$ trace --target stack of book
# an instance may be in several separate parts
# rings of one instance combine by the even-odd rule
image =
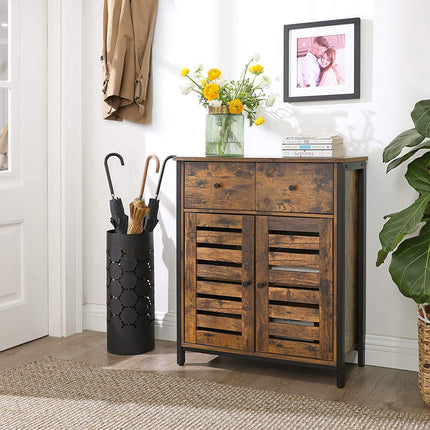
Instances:
[[[320,158],[327,157],[343,157],[343,137],[339,135],[333,136],[295,136],[287,137],[282,139],[282,157],[316,157]]]

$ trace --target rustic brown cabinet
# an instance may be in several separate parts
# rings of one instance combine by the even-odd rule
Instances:
[[[185,350],[222,354],[233,354],[285,361],[289,363],[332,368],[336,370],[338,387],[343,387],[345,380],[345,353],[354,348],[358,350],[359,365],[364,366],[364,311],[365,289],[364,281],[365,185],[366,158],[312,159],[178,158],[178,263],[178,291],[177,300],[178,330],[178,364],[185,364]]]

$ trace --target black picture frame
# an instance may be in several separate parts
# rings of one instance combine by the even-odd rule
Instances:
[[[284,102],[299,102],[329,100],[356,99],[360,98],[360,18],[348,18],[335,20],[292,24],[284,26]],[[309,56],[313,41],[318,36],[324,37],[334,51],[337,58],[341,59],[343,63],[336,66],[337,73],[332,78],[332,85],[327,84],[329,78],[324,79],[325,85],[319,86],[319,77],[313,84],[306,83],[302,76],[306,76],[300,68],[305,68],[305,57]],[[316,58],[307,61],[321,61]],[[308,47],[309,52],[304,53]],[[343,76],[339,71],[344,71]]]

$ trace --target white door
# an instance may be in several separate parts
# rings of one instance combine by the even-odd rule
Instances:
[[[7,125],[8,133],[6,138],[7,158],[1,155],[0,178],[0,351],[48,334],[47,229],[47,0],[0,0],[0,131],[4,137]]]

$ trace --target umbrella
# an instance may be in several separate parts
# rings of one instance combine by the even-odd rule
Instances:
[[[149,208],[147,207],[143,198],[144,189],[146,181],[148,166],[150,159],[153,158],[156,160],[156,172],[158,173],[160,165],[159,160],[157,156],[152,154],[147,157],[145,165],[143,177],[139,196],[129,205],[130,209],[130,222],[128,227],[127,234],[138,234],[142,233],[143,225],[143,220],[145,216],[149,211]]]
[[[117,153],[110,153],[105,157],[104,164],[109,186],[112,199],[110,201],[111,218],[110,220],[114,227],[116,233],[121,233],[125,234],[127,231],[128,220],[128,216],[125,214],[123,204],[120,198],[115,197],[110,174],[108,166],[108,159],[113,156],[118,157],[122,165],[124,165],[124,161],[122,156]]]
[[[176,155],[169,155],[164,161],[162,167],[157,187],[156,191],[155,198],[151,198],[148,203],[149,211],[145,218],[144,231],[149,231],[149,232],[153,231],[158,222],[158,218],[157,218],[159,206],[159,202],[158,197],[163,176],[165,167],[167,161]]]

